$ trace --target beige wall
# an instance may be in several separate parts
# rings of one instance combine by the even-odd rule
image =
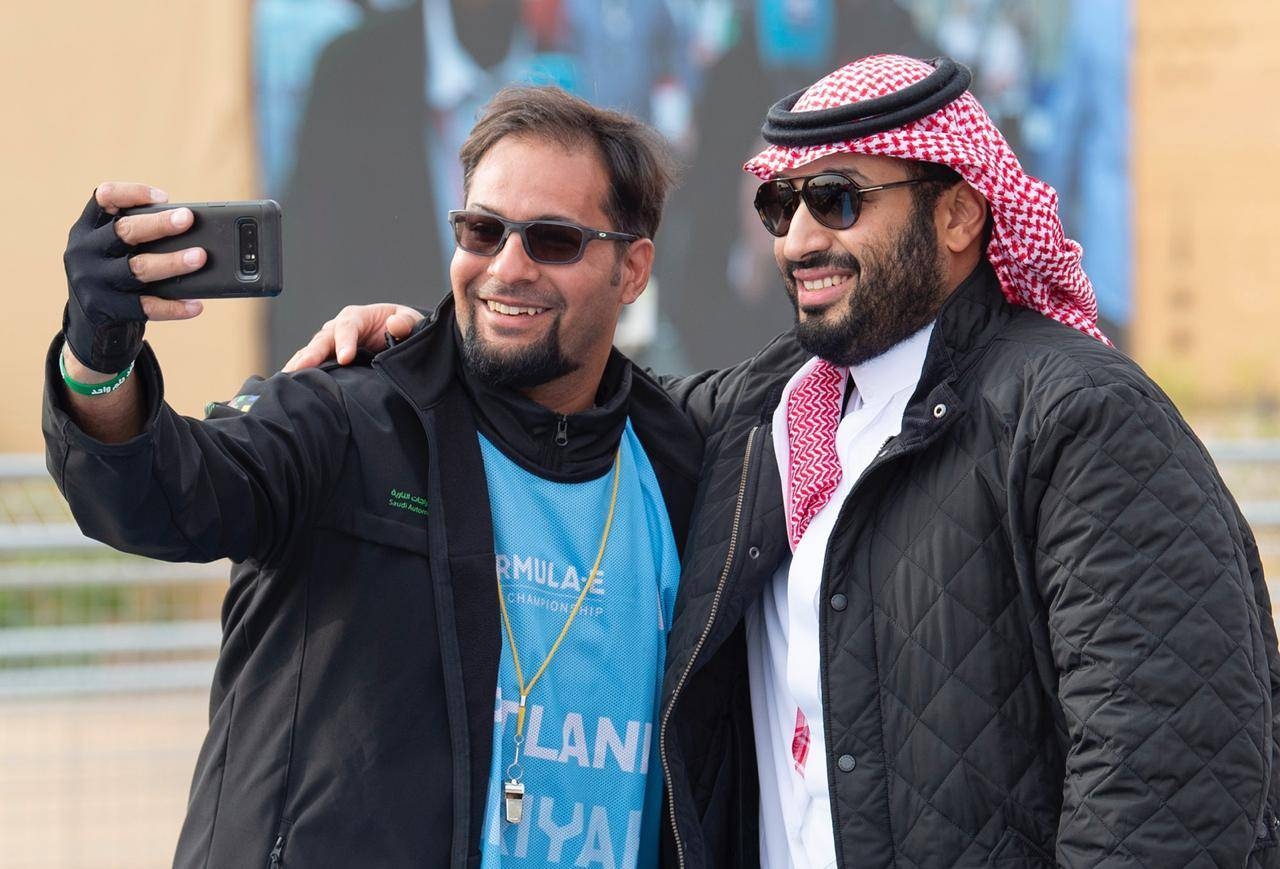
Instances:
[[[98,181],[112,179],[148,181],[167,190],[174,200],[249,198],[256,195],[253,164],[248,0],[202,0],[198,2],[56,2],[6,4],[0,61],[6,132],[0,139],[0,163],[7,203],[0,210],[0,261],[2,265],[0,331],[5,390],[0,426],[0,451],[40,451],[39,418],[41,367],[47,344],[57,328],[67,293],[60,258],[67,231]],[[246,374],[260,367],[261,301],[213,301],[193,323],[151,324],[147,334],[163,360],[170,399],[183,412],[200,413],[206,399],[230,397]]]
[[[1270,0],[1232,0],[1207,4],[1199,0],[1138,0],[1133,89],[1134,270],[1136,311],[1133,346],[1136,356],[1177,400],[1204,409],[1229,403],[1272,403],[1280,400],[1280,216],[1275,207],[1280,198],[1280,115],[1275,111],[1280,75],[1280,5]]]

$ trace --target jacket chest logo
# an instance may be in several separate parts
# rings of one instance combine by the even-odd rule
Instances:
[[[388,506],[423,516],[428,515],[428,503],[425,497],[392,487],[389,495]]]

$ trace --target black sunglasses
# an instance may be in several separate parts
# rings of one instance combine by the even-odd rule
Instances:
[[[839,172],[828,171],[808,176],[774,179],[760,184],[753,203],[765,228],[776,237],[785,237],[802,198],[814,220],[830,229],[841,230],[851,228],[858,219],[864,194],[936,180],[932,178],[919,178],[860,188],[851,178]]]
[[[486,213],[457,210],[448,211],[458,247],[467,252],[483,256],[495,256],[501,251],[511,233],[515,232],[520,236],[526,253],[533,261],[544,264],[571,264],[581,259],[589,242],[597,240],[632,242],[638,239],[638,235],[592,229],[569,222],[550,220],[514,221]]]

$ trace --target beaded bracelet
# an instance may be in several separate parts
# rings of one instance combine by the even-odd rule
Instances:
[[[111,380],[93,384],[87,384],[75,380],[69,375],[63,354],[59,353],[59,368],[65,384],[72,391],[78,394],[88,396],[96,396],[108,394],[120,388],[131,374],[135,363],[131,362],[124,370],[117,374]]]

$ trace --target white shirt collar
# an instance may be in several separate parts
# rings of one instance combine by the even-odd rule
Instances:
[[[850,368],[849,373],[863,403],[872,406],[883,404],[906,387],[914,387],[919,380],[933,327],[932,323],[890,348],[880,355]]]
[[[845,405],[846,415],[868,405],[874,415],[898,397],[903,409],[915,390],[921,374],[934,324],[931,323],[879,356],[851,368],[850,373],[858,390]],[[781,476],[785,508],[790,509],[790,457],[786,412],[790,394],[798,383],[819,361],[814,356],[800,367],[787,382],[774,413],[771,426],[776,458]],[[845,378],[840,386],[842,403],[849,379]],[[895,435],[900,429],[901,416],[899,412],[896,421]]]

